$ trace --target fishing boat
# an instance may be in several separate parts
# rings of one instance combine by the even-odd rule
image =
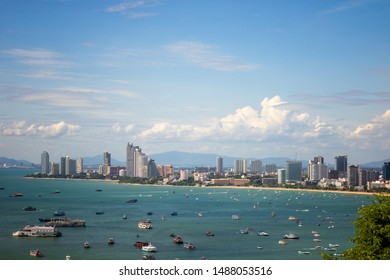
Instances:
[[[156,246],[155,246],[150,243],[146,246],[142,246],[142,251],[147,252],[157,252],[157,250]]]
[[[37,257],[42,257],[44,256],[42,252],[37,249],[33,250],[30,250],[30,256]]]

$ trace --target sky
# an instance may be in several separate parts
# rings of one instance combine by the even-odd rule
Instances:
[[[124,160],[128,141],[140,146],[147,155],[170,151],[197,152],[245,158],[287,157],[308,160],[320,155],[332,164],[336,155],[348,155],[348,163],[357,164],[390,158],[390,0],[325,1],[239,0],[34,0],[0,0],[0,156],[40,163],[41,151],[49,151],[51,161],[59,161],[60,156],[81,157],[94,156],[107,151],[117,160]]]

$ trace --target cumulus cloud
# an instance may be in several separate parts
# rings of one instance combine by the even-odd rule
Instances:
[[[119,133],[128,133],[134,130],[135,125],[131,123],[125,124],[126,123],[122,123],[116,122],[118,123],[113,124],[111,128],[114,132]]]
[[[0,123],[0,134],[6,136],[39,136],[45,138],[56,138],[68,135],[74,135],[79,131],[80,127],[79,125],[69,124],[63,121],[56,123],[45,125],[29,124],[25,121],[17,121],[10,124],[6,124]]]

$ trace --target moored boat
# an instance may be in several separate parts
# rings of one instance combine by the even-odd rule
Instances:
[[[108,240],[108,244],[111,245],[115,244],[115,242],[114,238],[109,238]]]
[[[85,220],[77,219],[70,219],[65,217],[63,218],[48,218],[38,219],[42,222],[46,222],[46,225],[50,226],[63,227],[85,227],[86,225],[86,224]]]
[[[150,220],[142,220],[144,221],[139,221],[138,224],[138,228],[143,229],[152,229],[153,225],[152,227],[152,224]]]
[[[287,245],[288,243],[288,242],[283,240],[279,240],[278,243],[278,244],[283,245]]]
[[[31,206],[27,206],[22,209],[25,211],[36,211],[37,209],[35,207]]]
[[[209,231],[207,233],[206,231],[206,236],[214,236],[214,233]]]
[[[183,240],[180,236],[176,236],[173,238],[173,242],[177,244],[183,244]]]
[[[312,254],[308,251],[303,251],[299,250],[298,253],[299,254],[304,254],[309,255]]]
[[[53,226],[46,226],[48,225],[42,226],[32,226],[28,225],[23,228],[11,234],[15,237],[59,237],[63,234],[61,232],[57,231],[57,228]]]
[[[91,247],[89,242],[87,240],[83,245],[83,246],[85,249],[89,249]]]
[[[63,211],[58,211],[60,210],[56,211],[52,214],[55,216],[65,216],[65,212]]]
[[[134,203],[138,201],[138,199],[130,199],[125,202],[127,203]]]
[[[149,245],[149,242],[143,241],[136,241],[133,245],[136,247],[142,248],[141,247]]]
[[[190,249],[191,250],[195,249],[195,245],[192,243],[186,243],[182,246],[186,249]]]
[[[258,234],[260,236],[269,236],[269,233],[264,231],[259,231]]]
[[[157,252],[157,250],[156,246],[155,246],[150,243],[146,246],[142,246],[142,251],[149,252]]]
[[[34,250],[30,250],[30,256],[37,257],[42,257],[44,256],[42,252],[40,250],[36,249]]]
[[[23,193],[18,193],[20,192],[9,195],[9,197],[22,197],[23,195]]]
[[[287,239],[299,239],[299,236],[296,235],[292,233],[291,233],[284,235],[284,237],[282,238]]]

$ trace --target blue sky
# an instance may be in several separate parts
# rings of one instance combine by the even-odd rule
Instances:
[[[337,155],[348,154],[350,164],[390,158],[390,2],[386,0],[327,1],[247,1],[229,0],[199,1],[149,0],[89,0],[1,0],[0,6],[0,156],[39,162],[41,152],[46,149],[54,162],[66,154],[75,158],[111,152],[113,158],[124,160],[127,141],[141,146],[146,154],[175,150],[180,151],[215,153],[228,156],[261,158],[282,156],[309,159],[322,154],[329,163]]]

